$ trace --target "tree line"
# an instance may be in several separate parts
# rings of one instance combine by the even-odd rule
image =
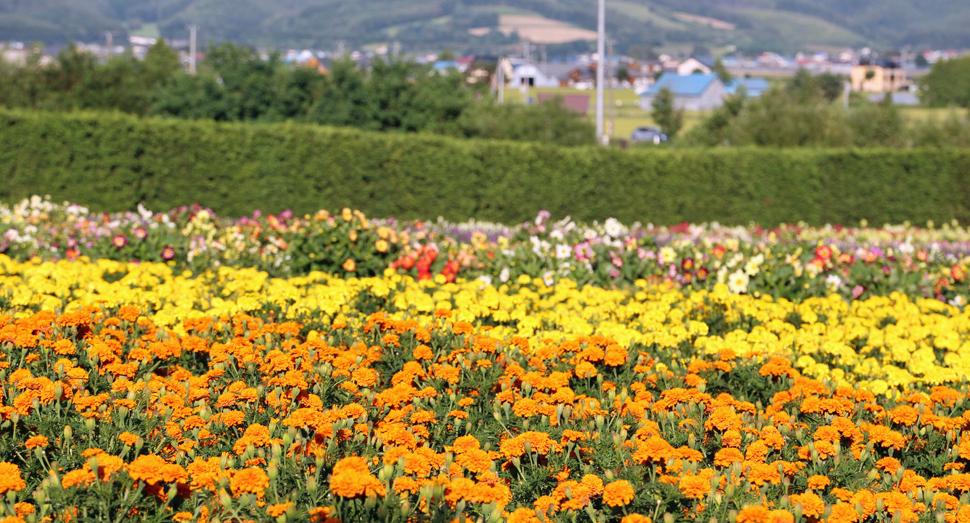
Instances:
[[[805,70],[801,70],[784,84],[774,86],[757,97],[749,97],[742,91],[726,98],[724,104],[707,115],[699,124],[683,133],[683,111],[676,109],[672,93],[662,91],[653,102],[653,118],[668,135],[674,137],[675,145],[692,147],[733,146],[812,147],[921,147],[970,146],[970,118],[952,110],[943,121],[930,120],[911,121],[903,116],[888,94],[879,102],[854,99],[847,110],[841,101],[844,78],[829,73],[814,75]],[[950,88],[949,84],[960,80],[960,75],[941,74],[935,69],[920,85],[925,86],[923,99],[932,106],[968,107],[970,95],[963,99],[957,97],[964,92],[970,93],[970,82]]]
[[[161,42],[150,48],[142,61],[127,53],[104,61],[71,45],[62,50],[51,63],[44,63],[38,54],[22,66],[0,62],[0,106],[54,111],[109,110],[144,116],[236,122],[298,122],[390,132],[420,132],[460,137],[522,140],[571,145],[594,144],[596,131],[586,119],[558,103],[531,105],[496,105],[482,88],[469,87],[457,71],[434,71],[431,66],[403,60],[373,60],[367,68],[349,60],[334,61],[324,75],[316,68],[285,63],[280,53],[261,54],[252,48],[228,43],[209,48],[196,76],[185,74],[176,52]]]

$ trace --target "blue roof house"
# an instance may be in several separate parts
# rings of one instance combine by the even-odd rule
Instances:
[[[738,78],[731,81],[726,85],[726,92],[729,94],[735,94],[743,85],[746,96],[753,98],[760,97],[763,92],[769,89],[770,85],[765,78],[755,77],[750,78]]]
[[[662,76],[658,82],[640,94],[641,100],[641,107],[646,108],[650,107],[654,99],[662,89],[669,89],[673,94],[676,108],[691,111],[710,110],[721,106],[727,93],[725,85],[717,74],[702,74],[680,75],[668,73]]]

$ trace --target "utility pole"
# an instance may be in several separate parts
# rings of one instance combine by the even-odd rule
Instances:
[[[337,55],[340,59],[344,57],[346,40],[338,40],[337,43]]]
[[[504,103],[504,94],[505,82],[503,62],[504,58],[500,58],[498,62],[496,70],[497,96],[497,100],[499,104]]]
[[[106,45],[106,54],[108,59],[112,58],[113,52],[113,35],[111,31],[105,31]]]
[[[400,56],[401,50],[401,42],[397,40],[396,39],[393,43],[393,49],[392,54],[396,57]]]
[[[605,45],[605,0],[599,0],[598,5],[598,29],[597,50],[598,56],[596,76],[596,135],[598,140],[602,143],[604,132],[604,91]]]
[[[614,59],[614,39],[609,39],[608,44],[609,73],[608,80],[610,88],[610,95],[609,99],[610,107],[610,114],[609,135],[611,139],[615,131],[615,98],[614,91],[615,70],[613,61]]]
[[[190,33],[189,60],[189,75],[196,75],[197,40],[197,34],[198,26],[195,24],[188,24],[187,27]]]

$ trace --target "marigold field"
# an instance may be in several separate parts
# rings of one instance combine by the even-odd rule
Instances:
[[[889,270],[838,257],[847,250],[819,240],[809,231],[771,248],[746,239],[653,248],[678,277],[655,279],[652,267],[607,280],[529,274],[557,255],[533,248],[534,260],[515,254],[514,240],[478,238],[447,251],[388,222],[378,226],[348,210],[328,227],[354,237],[326,250],[329,234],[293,230],[276,252],[221,250],[205,264],[177,258],[174,246],[172,258],[133,263],[134,235],[116,242],[120,225],[104,222],[108,233],[93,233],[91,252],[45,256],[22,240],[21,250],[0,256],[0,521],[407,522],[815,522],[970,522],[970,384],[970,314],[955,297],[966,293],[966,257],[930,246],[963,230],[903,240],[917,253],[926,237],[925,260],[883,257]],[[770,279],[794,260],[777,261],[808,245],[817,271],[870,283],[865,293],[839,292],[822,284],[805,295],[803,281]],[[744,289],[735,281],[697,283],[695,265],[725,263],[739,253],[738,272],[762,255]],[[502,277],[459,257],[488,251],[490,241],[508,262],[536,265]],[[269,267],[299,240],[306,258],[353,261],[275,273]],[[404,260],[433,250],[458,269],[410,272]],[[28,213],[19,219],[18,237],[58,228]],[[859,230],[842,240],[868,252],[887,237]],[[893,291],[891,281],[871,282],[893,274],[916,285]],[[95,238],[110,238],[116,250],[99,257]],[[50,235],[46,253],[61,238],[78,238],[64,229]],[[768,292],[794,285],[797,293]]]

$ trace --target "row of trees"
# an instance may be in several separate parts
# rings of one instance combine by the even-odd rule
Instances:
[[[943,122],[931,121],[908,122],[887,96],[882,102],[874,103],[864,100],[853,103],[847,112],[837,101],[842,91],[842,79],[832,74],[814,75],[803,69],[784,85],[775,86],[756,98],[747,97],[743,92],[728,97],[723,106],[713,111],[700,123],[682,134],[676,141],[679,146],[705,146],[846,147],[884,146],[889,147],[935,146],[970,146],[970,119],[951,113]],[[653,118],[669,136],[676,136],[683,126],[683,111],[675,109],[673,95],[668,91],[655,98]]]
[[[129,55],[117,56],[103,63],[93,55],[68,46],[60,53],[54,63],[45,65],[36,59],[22,66],[0,63],[0,105],[7,107],[65,111],[80,110],[115,110],[136,115],[223,121],[272,122],[291,121],[392,132],[424,132],[456,136],[536,141],[570,145],[594,144],[595,132],[588,120],[558,104],[496,106],[482,91],[466,85],[458,72],[434,72],[430,67],[402,60],[373,61],[367,69],[350,60],[333,62],[326,75],[316,69],[286,64],[278,53],[263,56],[251,48],[225,44],[209,49],[198,75],[184,74],[177,54],[161,41],[140,61]]]

